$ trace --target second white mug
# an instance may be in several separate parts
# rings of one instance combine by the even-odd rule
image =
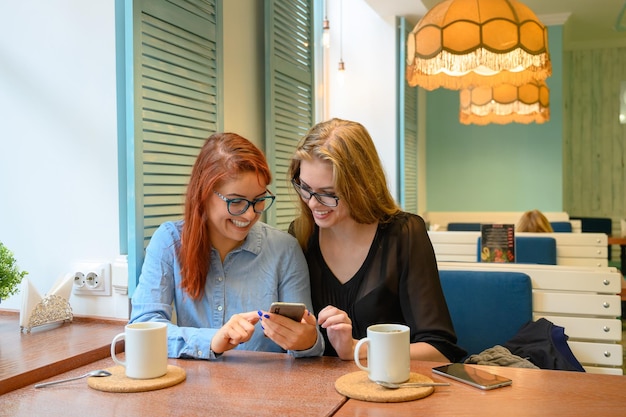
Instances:
[[[160,377],[167,373],[167,324],[160,322],[140,322],[125,325],[125,332],[117,335],[113,338],[111,345],[111,356],[114,362],[125,367],[125,373],[127,377],[135,379],[148,379]],[[125,359],[124,361],[116,357],[115,347],[117,340],[125,338]]]
[[[354,358],[357,366],[368,373],[369,379],[373,381],[381,381],[393,383],[401,383],[409,380],[410,376],[410,327],[398,324],[378,324],[367,327],[367,337],[362,339],[357,342],[354,352]],[[367,359],[367,366],[362,365],[360,361],[359,354],[360,349],[363,344],[368,344]]]

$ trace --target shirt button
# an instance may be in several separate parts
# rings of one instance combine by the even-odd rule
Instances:
[[[202,352],[203,351],[199,350],[198,349],[197,354],[198,357],[202,357]]]
[[[218,311],[222,311],[223,310],[223,306],[219,305],[217,308]]]
[[[222,282],[223,281],[223,277],[220,276],[218,279],[218,282]]]

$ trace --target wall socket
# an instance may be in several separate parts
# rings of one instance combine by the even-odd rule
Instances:
[[[73,265],[72,273],[74,277],[73,290],[73,294],[78,295],[103,296],[111,296],[111,267],[110,263],[96,262],[80,262]]]

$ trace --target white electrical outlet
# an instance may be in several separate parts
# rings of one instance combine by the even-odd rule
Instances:
[[[109,263],[97,262],[88,262],[79,262],[74,265],[72,271],[74,277],[73,294],[78,295],[103,296],[111,296],[111,266]]]

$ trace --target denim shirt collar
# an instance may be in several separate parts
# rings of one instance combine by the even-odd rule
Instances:
[[[264,225],[260,222],[256,222],[252,227],[246,238],[243,243],[239,248],[234,250],[233,252],[240,250],[244,250],[252,253],[257,255],[261,252],[262,244],[263,229]]]

